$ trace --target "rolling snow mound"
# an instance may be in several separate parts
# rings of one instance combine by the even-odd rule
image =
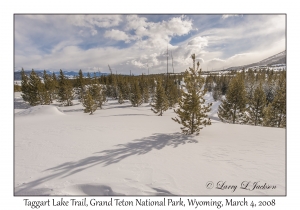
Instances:
[[[16,113],[15,116],[50,116],[48,115],[54,116],[61,115],[65,115],[64,113],[55,106],[51,105],[39,105],[37,106],[31,107],[23,111]]]

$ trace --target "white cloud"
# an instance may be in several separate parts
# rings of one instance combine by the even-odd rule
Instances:
[[[146,27],[147,25],[146,20],[147,22],[147,18],[143,17],[139,17],[136,15],[127,15],[126,18],[127,21],[126,26],[126,30],[132,30],[130,29],[136,30],[140,28]]]
[[[107,28],[115,26],[118,26],[122,19],[121,15],[69,15],[71,16],[66,16],[66,17],[70,23],[76,26],[86,27],[90,27],[92,28],[96,26],[102,28]]]
[[[110,31],[105,31],[104,36],[104,37],[109,38],[120,41],[125,41],[125,43],[126,43],[130,42],[130,38],[125,32],[115,29],[111,29]]]
[[[51,51],[53,53],[55,53],[61,51],[67,47],[70,46],[75,46],[80,43],[78,42],[80,41],[71,38],[68,40],[64,40],[60,42],[54,46],[53,47]]]
[[[91,29],[91,32],[92,36],[96,35],[98,33],[97,30],[93,29]]]
[[[236,17],[241,15],[230,15],[226,14],[228,15],[224,14],[226,15],[222,15],[221,19],[226,19],[230,17]]]
[[[245,16],[233,25],[230,24],[230,20],[221,22],[221,26],[214,28],[201,29],[201,25],[193,25],[195,21],[183,16],[152,22],[143,17],[132,15],[124,17],[98,17],[72,16],[68,17],[57,16],[57,18],[41,16],[18,19],[15,25],[16,30],[15,35],[15,66],[22,66],[26,69],[51,69],[56,71],[61,68],[67,70],[77,70],[81,69],[85,71],[99,67],[101,72],[108,72],[107,64],[120,73],[129,73],[130,69],[135,75],[147,70],[147,62],[151,73],[166,72],[167,61],[166,52],[167,45],[173,56],[175,72],[181,72],[192,65],[191,54],[196,53],[196,59],[200,61],[202,70],[206,70],[227,68],[231,66],[244,65],[264,59],[285,49],[285,16]],[[103,41],[102,36],[117,41],[131,42],[132,44],[125,48],[109,47],[110,42],[106,40],[105,46],[97,43],[99,38]],[[186,35],[193,31],[193,36],[177,44],[170,42],[176,36]],[[43,39],[39,43],[35,38],[37,34]],[[199,33],[195,33],[194,28],[199,27]],[[171,59],[169,55],[169,71],[171,67]],[[120,24],[123,19],[124,24]],[[49,44],[44,47],[44,43]],[[48,27],[46,31],[45,24]]]
[[[284,49],[285,44],[285,40],[278,40],[280,41],[274,43],[273,45],[268,48],[257,48],[245,53],[238,54],[234,54],[234,55],[226,59],[221,59],[217,57],[210,60],[207,60],[203,65],[205,70],[212,70],[212,69],[216,70],[225,69],[231,67],[238,66],[242,66],[258,62],[264,59],[283,51],[285,48]]]
[[[192,29],[192,21],[187,18],[183,16],[179,17],[174,17],[168,20],[164,20],[160,22],[148,22],[145,17],[139,17],[135,15],[127,16],[126,30],[134,30],[134,38],[138,41],[136,45],[140,48],[157,48],[161,49],[166,48],[166,46],[174,36],[180,36],[188,34]]]
[[[131,64],[138,67],[139,68],[145,68],[147,64],[143,63],[140,61],[133,60],[132,59]]]
[[[187,44],[188,45],[197,47],[202,48],[208,45],[208,41],[207,38],[206,38],[199,36],[197,37],[196,37],[189,41]]]

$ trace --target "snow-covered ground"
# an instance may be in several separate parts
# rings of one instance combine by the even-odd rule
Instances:
[[[180,133],[180,125],[170,119],[176,116],[173,110],[169,110],[161,116],[156,116],[150,109],[150,105],[144,104],[140,107],[131,107],[129,101],[121,105],[114,101],[110,101],[104,105],[103,110],[98,110],[92,115],[84,113],[82,105],[75,99],[72,107],[61,107],[57,104],[32,107],[24,103],[19,93],[15,93],[15,160],[15,195],[230,195],[285,195],[285,129],[243,125],[226,124],[219,121],[216,113],[219,102],[214,102],[211,113],[212,125],[204,128],[198,136],[185,136]],[[276,186],[276,189],[256,189],[264,185]],[[212,97],[207,93],[208,102],[213,102]],[[258,182],[257,188],[251,190],[254,182]],[[241,189],[242,182],[246,189]]]

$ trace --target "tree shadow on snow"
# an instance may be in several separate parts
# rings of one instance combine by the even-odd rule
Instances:
[[[69,189],[70,187],[72,192],[72,188],[76,188],[77,190],[78,191],[83,193],[80,195],[97,196],[107,196],[105,195],[111,196],[115,195],[117,196],[121,196],[125,194],[114,192],[110,186],[97,184],[79,184],[77,185],[76,185],[68,187]]]
[[[153,117],[154,116],[155,118],[155,115],[140,114],[119,114],[115,115],[111,115],[101,116],[102,117],[112,117],[117,116],[115,117],[122,116],[149,116]]]
[[[15,195],[21,195],[31,190],[35,187],[47,181],[54,179],[58,177],[64,178],[100,164],[106,166],[117,163],[129,157],[137,155],[142,155],[147,153],[153,150],[160,150],[167,146],[170,146],[174,148],[189,143],[199,143],[191,136],[187,136],[180,133],[166,134],[157,133],[147,137],[137,139],[125,144],[121,144],[115,145],[116,148],[100,151],[93,154],[98,154],[100,155],[95,155],[72,162],[66,162],[55,167],[44,170],[54,172],[49,175],[22,185],[16,188]],[[160,194],[170,194],[167,192],[162,192],[156,191]]]
[[[107,106],[108,107],[103,106],[105,110],[106,109],[112,109],[121,108],[134,107],[130,104],[122,104],[122,105],[118,103],[120,105],[118,106],[109,106],[111,107]],[[115,104],[111,104],[109,105],[113,105]]]
[[[175,195],[166,190],[159,188],[151,188],[157,192],[155,195],[160,196],[175,196]]]
[[[73,109],[65,110],[61,110],[64,112],[82,112],[85,110],[83,108],[79,108],[77,109]]]

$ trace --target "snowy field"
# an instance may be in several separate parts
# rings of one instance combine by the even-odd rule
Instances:
[[[15,93],[15,136],[14,140],[15,152],[14,167],[15,195],[230,195],[285,195],[285,129],[243,125],[226,124],[219,121],[216,113],[219,102],[214,103],[210,114],[212,121],[212,125],[204,128],[198,136],[186,136],[181,134],[180,125],[170,119],[176,116],[173,110],[169,110],[161,116],[156,116],[150,109],[150,105],[144,104],[140,107],[132,107],[129,101],[121,105],[114,101],[110,101],[104,105],[103,110],[98,110],[92,115],[84,113],[82,105],[75,99],[72,107],[61,107],[57,104],[32,107],[24,103],[19,93]],[[207,99],[212,102],[212,97],[208,94]]]

